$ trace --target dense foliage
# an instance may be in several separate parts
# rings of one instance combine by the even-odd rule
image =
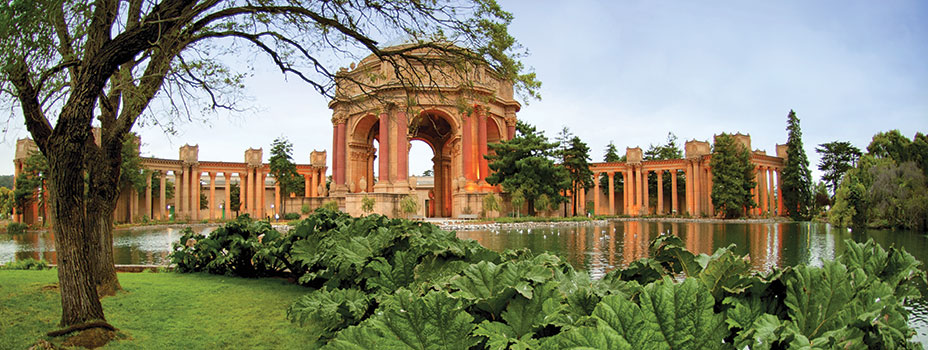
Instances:
[[[752,190],[756,185],[754,167],[751,161],[749,150],[728,134],[722,133],[715,138],[710,165],[712,169],[712,190],[711,197],[714,208],[723,218],[734,218],[743,216],[747,209],[756,207]]]
[[[544,194],[555,205],[567,201],[563,193],[571,187],[571,181],[567,168],[555,164],[556,150],[557,144],[549,141],[542,131],[538,130],[533,126],[518,120],[516,127],[516,136],[509,140],[488,145],[494,151],[485,157],[489,160],[489,167],[493,172],[486,178],[487,182],[493,185],[501,184],[505,192],[513,193],[520,189],[528,205],[528,215],[535,215],[535,201]]]
[[[839,184],[832,207],[828,213],[829,221],[834,225],[856,227],[889,227],[916,230],[921,230],[928,227],[928,163],[924,162],[928,155],[928,137],[918,132],[911,141],[902,137],[897,130],[875,134],[867,150],[854,167],[848,170]]]
[[[613,270],[600,280],[594,280],[554,255],[523,250],[497,253],[428,224],[372,215],[356,219],[341,213],[319,210],[283,236],[264,224],[241,218],[207,237],[186,232],[171,257],[179,271],[207,271],[241,276],[284,275],[315,289],[295,301],[286,312],[292,321],[305,326],[319,341],[306,346],[334,349],[765,349],[794,348],[897,349],[918,347],[908,342],[914,333],[907,325],[906,299],[917,296],[926,279],[913,256],[892,247],[887,251],[871,241],[863,244],[848,241],[844,255],[819,267],[800,266],[753,273],[747,257],[735,255],[731,247],[718,249],[713,255],[695,255],[685,250],[679,237],[664,234],[650,244],[650,257],[636,261],[626,268]]]
[[[297,173],[296,166],[292,160],[292,144],[285,137],[281,137],[274,140],[271,146],[271,155],[269,159],[269,164],[270,172],[274,177],[276,182],[280,187],[280,191],[283,196],[287,197],[291,194],[296,193],[298,194],[304,192],[305,181],[303,176]]]
[[[800,121],[792,109],[787,117],[788,121],[787,129],[788,133],[787,146],[787,156],[783,172],[782,188],[783,204],[787,214],[794,220],[807,220],[811,218],[812,194],[812,183],[808,160],[802,143]]]

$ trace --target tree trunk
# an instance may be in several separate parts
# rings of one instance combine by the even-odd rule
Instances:
[[[527,199],[528,215],[530,216],[534,216],[536,212],[534,206],[534,200],[532,199]]]
[[[85,187],[80,165],[82,143],[76,143],[59,138],[52,140],[53,145],[47,155],[49,163],[49,192],[55,219],[53,229],[56,234],[55,247],[57,252],[59,285],[62,311],[60,326],[65,327],[84,323],[95,320],[104,320],[103,310],[96,291],[94,276],[96,270],[94,257],[98,254],[101,237],[94,232],[85,229],[85,218],[83,194]]]
[[[97,256],[95,277],[97,293],[99,297],[116,295],[115,292],[122,289],[117,277],[114,263],[113,242],[113,230],[114,228],[112,210],[101,212],[97,232],[93,233],[100,238],[99,254]]]

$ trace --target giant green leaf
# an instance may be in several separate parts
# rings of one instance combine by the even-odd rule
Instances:
[[[473,317],[463,310],[461,300],[441,291],[432,291],[422,297],[402,288],[386,300],[381,310],[373,317],[359,325],[342,331],[324,349],[416,349],[420,350],[433,349],[455,349],[466,350],[477,343],[478,339],[470,334],[474,330]]]

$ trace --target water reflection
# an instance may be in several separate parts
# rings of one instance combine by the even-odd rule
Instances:
[[[637,259],[648,257],[648,243],[660,234],[672,234],[681,237],[687,249],[695,253],[711,254],[720,248],[734,244],[735,254],[748,255],[753,269],[763,271],[775,267],[802,264],[821,265],[822,261],[836,259],[845,249],[844,240],[865,241],[871,238],[887,248],[892,245],[903,247],[921,261],[928,261],[928,240],[923,233],[903,231],[876,230],[855,232],[821,223],[717,223],[630,221],[615,221],[602,225],[585,225],[529,229],[525,228],[488,231],[462,231],[457,233],[459,238],[472,239],[493,250],[529,248],[535,251],[547,251],[561,256],[574,266],[591,272],[594,276],[601,275],[618,267],[625,267]]]
[[[182,229],[177,227],[161,227],[153,228],[142,228],[119,229],[114,231],[114,259],[116,264],[142,264],[165,265],[169,263],[168,255],[171,250],[172,244],[180,238]],[[54,243],[55,234],[47,230],[46,232],[29,232],[25,234],[9,235],[0,235],[0,263],[16,260],[21,260],[29,258],[40,259],[55,263],[57,259]],[[207,234],[216,228],[204,225],[193,228],[203,234]]]

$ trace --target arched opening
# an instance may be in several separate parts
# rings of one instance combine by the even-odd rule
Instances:
[[[453,169],[452,164],[454,137],[456,128],[452,118],[443,112],[434,110],[428,110],[421,113],[410,121],[410,140],[420,140],[429,145],[432,151],[432,161],[433,187],[429,196],[429,206],[427,210],[427,214],[438,217],[452,217],[452,189]]]
[[[379,174],[379,168],[375,161],[380,144],[379,139],[380,119],[373,115],[366,115],[358,121],[351,129],[349,140],[348,164],[346,177],[349,193],[372,192],[376,181],[375,174]]]

